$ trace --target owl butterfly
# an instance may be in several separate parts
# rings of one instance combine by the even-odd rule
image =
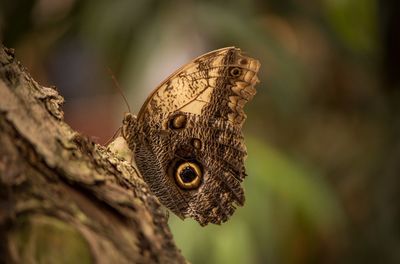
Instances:
[[[246,149],[241,129],[246,116],[243,111],[243,107],[257,93],[253,86],[259,81],[257,75],[260,65],[258,61],[242,54],[239,48],[229,47],[210,52],[195,59],[172,74],[147,98],[137,117],[129,113],[124,118],[122,134],[133,153],[135,162],[140,172],[152,191],[164,205],[181,218],[192,217],[202,225],[225,222],[233,213],[237,205],[243,206],[245,198],[241,183],[246,175],[244,164]]]

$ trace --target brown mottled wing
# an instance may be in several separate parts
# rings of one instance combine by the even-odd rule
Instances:
[[[193,217],[202,225],[209,223],[220,223],[226,221],[235,209],[235,204],[243,206],[244,196],[241,182],[245,176],[244,160],[246,155],[246,151],[241,130],[242,125],[246,117],[243,111],[243,107],[255,94],[254,86],[258,81],[257,74],[260,64],[257,60],[242,55],[239,49],[232,47],[214,51],[201,56],[177,71],[159,86],[149,97],[140,111],[138,117],[134,151],[136,164],[153,192],[158,196],[161,202],[182,218],[187,217]],[[183,190],[178,186],[170,172],[171,163],[179,159],[186,161],[195,161],[201,164],[203,175],[202,182],[196,190]],[[186,121],[183,129],[172,129],[169,122],[175,115],[184,115]],[[194,148],[193,139],[197,143]]]

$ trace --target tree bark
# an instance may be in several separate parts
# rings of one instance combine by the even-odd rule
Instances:
[[[16,61],[12,50],[0,47],[0,262],[9,263],[186,263],[175,244],[168,226],[164,210],[130,162],[116,155],[105,147],[96,144],[73,130],[64,122],[62,109],[63,97],[59,95],[56,89],[41,86],[32,79],[20,63]]]

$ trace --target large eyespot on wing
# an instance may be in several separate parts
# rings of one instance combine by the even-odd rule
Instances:
[[[148,146],[158,158],[144,165],[153,167],[161,160],[160,174],[159,172],[148,175],[146,180],[163,203],[182,218],[192,217],[202,225],[210,223],[219,224],[228,220],[238,206],[243,206],[245,198],[241,184],[245,176],[244,159],[246,153],[240,128],[225,121],[209,122],[208,118],[188,113],[185,118],[185,128],[171,128],[172,132],[165,136],[155,133],[150,141],[155,143]],[[170,125],[181,118],[181,114],[171,116]],[[167,174],[159,177],[166,170]],[[139,157],[136,162],[140,163]],[[167,146],[169,150],[165,151]]]
[[[255,93],[254,85],[258,82],[257,73],[261,64],[255,59],[242,55],[240,49],[233,47],[229,47],[210,52],[195,59],[178,70],[164,81],[147,99],[140,111],[138,115],[138,119],[143,119],[146,115],[150,117],[162,113],[173,113],[178,111],[196,114],[205,114],[211,117],[222,118],[234,124],[241,125],[246,117],[242,110],[245,103],[252,99]]]

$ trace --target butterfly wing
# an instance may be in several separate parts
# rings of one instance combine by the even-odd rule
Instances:
[[[258,82],[257,73],[261,64],[256,60],[242,55],[240,49],[230,47],[211,52],[197,58],[177,71],[168,78],[149,96],[138,115],[133,141],[135,161],[145,180],[164,205],[181,217],[193,217],[202,225],[212,222],[218,224],[227,220],[234,211],[236,205],[244,205],[244,195],[241,183],[245,175],[244,161],[246,154],[246,150],[241,129],[246,116],[243,111],[244,104],[251,100],[255,93],[254,85]]]

